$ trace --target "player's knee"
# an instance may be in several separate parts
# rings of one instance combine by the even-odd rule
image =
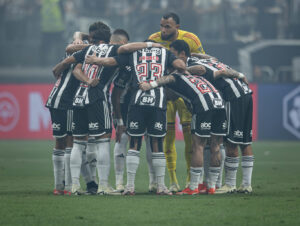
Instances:
[[[65,149],[67,144],[66,143],[66,137],[61,137],[63,138],[56,138],[55,147],[57,149],[61,149],[59,150]]]
[[[130,149],[131,149],[135,150],[140,151],[141,146],[142,142],[142,136],[138,136],[140,137],[131,137],[130,140]]]
[[[151,147],[152,152],[163,152],[163,137],[150,137],[150,141]]]

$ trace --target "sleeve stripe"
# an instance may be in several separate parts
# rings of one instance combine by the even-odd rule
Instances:
[[[160,34],[158,33],[154,34],[153,34],[148,38],[150,39],[154,39],[160,37]]]
[[[200,40],[197,38],[198,37],[192,34],[186,33],[188,34],[184,34],[184,38],[185,37],[192,39],[197,45],[198,46],[202,45],[201,44]]]

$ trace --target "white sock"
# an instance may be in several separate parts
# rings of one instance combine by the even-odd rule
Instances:
[[[82,160],[82,152],[85,151],[87,145],[87,141],[79,140],[74,139],[73,146],[71,153],[70,161],[70,165],[72,180],[72,184],[79,185],[80,187],[80,180],[79,182],[81,168]]]
[[[82,153],[82,159],[81,170],[81,174],[83,177],[86,184],[93,181],[92,174],[91,174],[87,159],[86,155],[86,151],[84,150]]]
[[[92,177],[93,181],[97,182],[97,154],[96,156],[97,147],[96,142],[95,144],[94,139],[90,139],[89,137],[86,153],[86,156],[88,164]]]
[[[242,156],[242,162],[241,162],[243,178],[242,181],[242,185],[247,186],[251,186],[251,182],[253,167],[254,161],[254,157],[253,155],[251,156]]]
[[[158,153],[153,152],[152,155],[152,161],[154,172],[155,178],[156,176],[157,186],[160,187],[165,187],[165,180],[164,182],[165,177],[165,173],[166,163],[165,154],[162,152],[156,152]]]
[[[127,177],[127,187],[132,188],[136,187],[135,186],[135,178],[138,166],[139,166],[139,159],[140,161],[139,153],[140,155],[139,151],[129,149],[127,155],[126,159]]]
[[[201,173],[200,171],[199,184],[203,184],[204,182],[204,167],[200,167]]]
[[[64,160],[65,168],[65,190],[70,191],[71,191],[72,184],[72,180],[70,166],[70,158],[72,149],[71,147],[67,147],[65,150]]]
[[[204,181],[206,185],[208,182],[209,174],[210,158],[210,148],[207,144],[204,149],[203,160],[203,164],[204,168],[203,166],[204,174]]]
[[[216,184],[216,185],[218,188],[222,187],[222,183],[223,171],[226,154],[225,153],[225,149],[223,144],[221,144],[220,147],[221,160],[220,171]]]
[[[150,138],[147,136],[144,137],[146,144],[146,157],[148,165],[149,177],[149,184],[156,184],[157,182],[155,177],[155,173],[152,160],[152,152],[150,142]]]
[[[230,157],[226,156],[225,161],[225,184],[231,186],[236,186],[236,176],[239,163],[239,157]]]
[[[97,145],[97,165],[99,180],[99,185],[104,186],[108,186],[108,181],[110,170],[110,138],[105,138],[101,139],[98,139],[95,141]]]
[[[124,182],[123,181],[124,170],[125,166],[126,154],[128,139],[128,135],[125,133],[124,132],[121,136],[120,143],[116,142],[114,148],[114,165],[116,181],[116,185],[123,185]]]
[[[63,185],[64,177],[64,156],[65,150],[53,149],[52,159],[53,163],[54,179],[55,185],[55,189],[60,190],[64,190],[64,183]]]
[[[203,167],[190,167],[190,183],[189,188],[192,190],[196,190],[194,189],[198,188],[199,180],[201,175],[203,171]],[[202,182],[203,184],[203,181]]]
[[[209,174],[208,185],[207,183],[209,189],[210,188],[214,188],[214,189],[216,188],[216,184],[218,177],[220,173],[220,167],[209,167]]]

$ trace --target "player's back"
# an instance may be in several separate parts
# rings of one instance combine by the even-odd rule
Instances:
[[[204,78],[200,76],[173,74],[175,78],[175,83],[169,83],[167,86],[181,96],[187,101],[191,103],[194,113],[199,113],[201,112],[219,108],[224,108],[224,104],[222,98],[220,94],[211,83]]]

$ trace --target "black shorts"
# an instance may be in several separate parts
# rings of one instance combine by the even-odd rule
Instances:
[[[246,145],[252,143],[252,126],[253,108],[253,104],[252,95],[246,95],[236,99],[235,99],[226,103],[226,107],[228,122],[228,127],[227,136],[226,138],[229,142],[237,144],[242,144]]]
[[[226,135],[227,124],[226,115],[225,109],[215,109],[195,114],[193,114],[191,126],[191,133],[196,135],[200,137],[210,137],[211,135],[224,136]]]
[[[128,114],[127,127],[127,133],[131,136],[141,136],[145,135],[146,132],[148,136],[158,137],[164,137],[166,134],[166,110],[163,110],[159,108],[146,106],[131,105],[129,108]]]
[[[83,108],[74,108],[73,125],[72,124],[73,132],[73,137],[80,136],[84,136],[88,135],[93,136],[100,136],[106,134],[112,133],[112,123],[110,106],[105,100],[100,99],[95,102],[91,104],[87,105]]]
[[[64,137],[68,135],[72,135],[72,124],[73,114],[73,110],[63,110],[59,109],[49,108],[52,122],[53,137],[58,138],[60,138]]]

